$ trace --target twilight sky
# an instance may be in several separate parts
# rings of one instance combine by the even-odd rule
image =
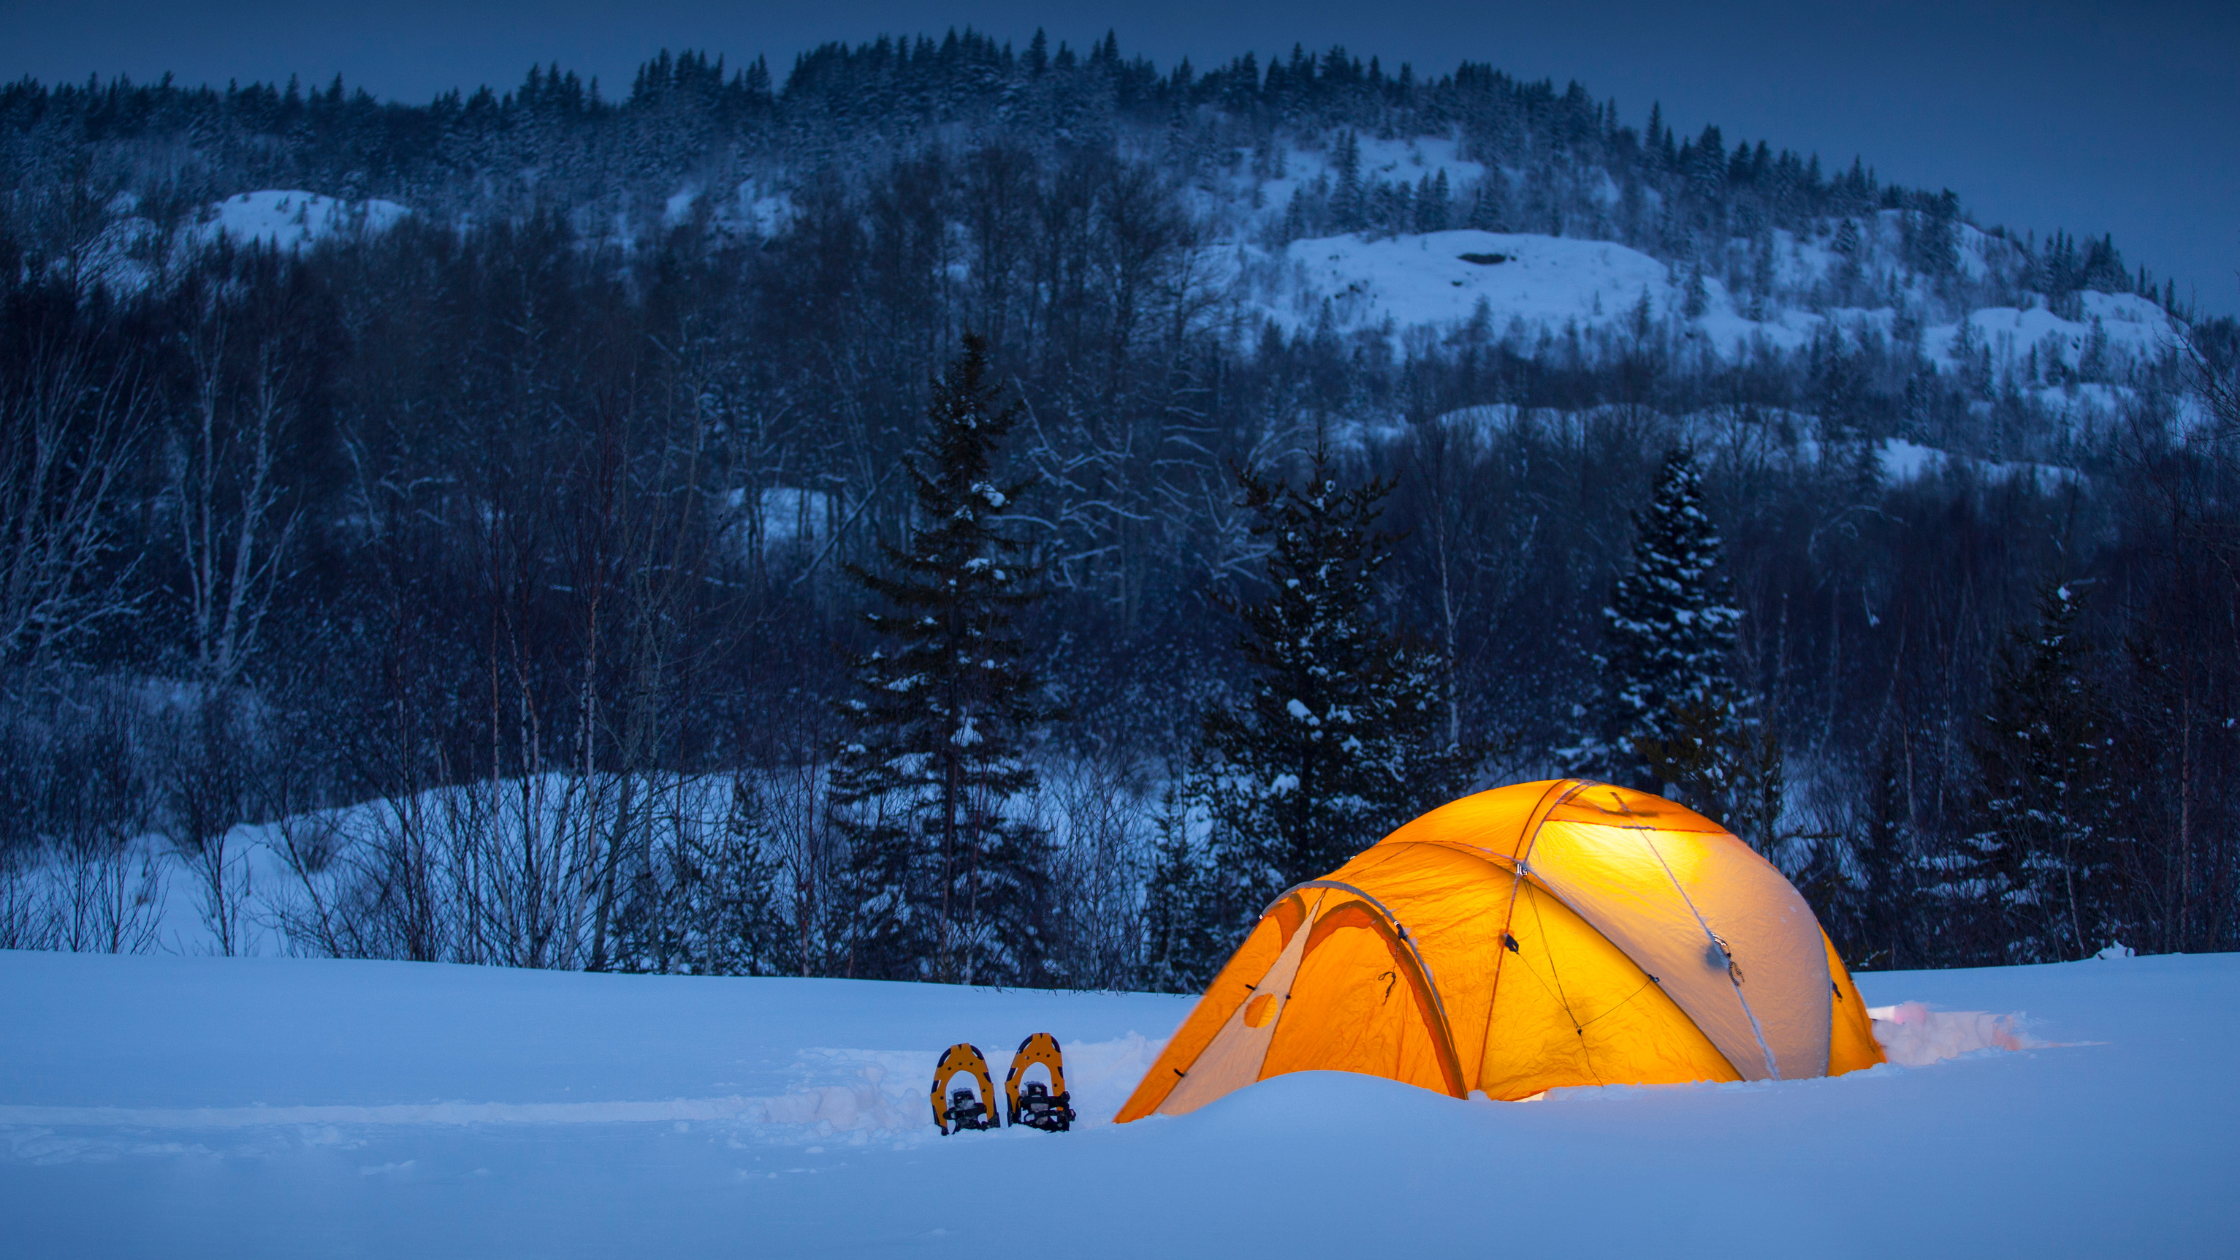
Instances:
[[[664,47],[724,53],[733,65],[766,53],[781,82],[794,54],[823,41],[974,26],[1023,45],[1038,25],[1078,47],[1114,28],[1125,54],[1210,65],[1249,50],[1261,55],[1342,43],[1356,55],[1442,74],[1467,57],[1527,78],[1577,79],[1638,126],[1654,99],[1684,133],[1715,121],[1726,135],[1818,153],[1831,168],[1861,155],[1886,180],[1955,190],[1981,223],[2115,236],[2128,262],[2170,277],[2207,312],[2240,315],[2240,3],[2166,0],[2016,2],[2012,0],[1743,0],[1711,6],[1612,0],[1520,4],[1502,0],[1147,1],[1123,8],[1074,0],[825,0],[780,5],[753,0],[202,0],[0,0],[0,77],[56,80],[125,73],[142,80],[169,71],[185,82],[343,78],[385,97],[418,102],[450,87],[514,87],[529,64],[557,62],[624,90],[637,63]]]

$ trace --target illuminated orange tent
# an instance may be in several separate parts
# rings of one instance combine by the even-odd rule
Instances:
[[[1778,869],[1712,822],[1663,798],[1605,784],[1568,780],[1509,786],[1459,800],[1412,821],[1326,877],[1291,888],[1268,908],[1115,1118],[1187,1113],[1248,1084],[1292,1071],[1339,1070],[1381,1076],[1450,1094],[1516,1101],[1561,1086],[1806,1078],[1838,1074],[1883,1061],[1861,998],[1810,908]]]

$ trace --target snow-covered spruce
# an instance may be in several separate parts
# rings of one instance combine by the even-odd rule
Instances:
[[[1580,767],[1616,781],[1675,788],[1683,799],[1765,851],[1771,851],[1782,810],[1782,777],[1779,745],[1763,730],[1733,672],[1741,611],[1731,603],[1722,542],[1708,513],[1702,478],[1692,451],[1682,446],[1665,454],[1645,509],[1638,513],[1630,567],[1618,577],[1602,614],[1604,649],[1596,662],[1605,686],[1590,738],[1569,754]]]
[[[1048,837],[1008,807],[1035,785],[1035,773],[1021,755],[1028,733],[1048,716],[1034,662],[1024,655],[1013,618],[1034,596],[1036,573],[996,515],[1026,490],[1025,483],[997,486],[998,446],[1022,414],[1016,401],[1004,404],[990,379],[987,343],[968,335],[962,352],[935,381],[923,439],[909,463],[917,510],[906,546],[882,545],[884,567],[848,569],[884,606],[865,615],[878,644],[856,661],[859,686],[840,712],[849,729],[832,776],[833,819],[846,839],[843,975],[872,978],[1027,983],[1043,979],[1042,923],[1048,912]]]
[[[1382,502],[1394,487],[1388,480],[1342,487],[1328,449],[1318,446],[1303,485],[1294,486],[1243,468],[1237,473],[1243,503],[1254,515],[1253,535],[1268,546],[1263,597],[1227,603],[1241,623],[1240,649],[1254,671],[1243,697],[1210,711],[1173,803],[1148,896],[1154,982],[1177,989],[1200,988],[1271,897],[1296,882],[1324,874],[1423,810],[1424,802],[1446,800],[1464,788],[1474,757],[1447,739],[1442,687],[1448,663],[1433,650],[1391,629],[1378,604],[1377,575],[1391,554],[1392,539],[1375,528]]]

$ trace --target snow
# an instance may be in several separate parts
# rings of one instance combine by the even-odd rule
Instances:
[[[1806,413],[1769,408],[1754,409],[1747,424],[1730,408],[1675,416],[1677,430],[1700,449],[1747,466],[1783,468],[1802,473],[1824,458],[1816,417]],[[2043,488],[2078,481],[2084,474],[2074,467],[2029,461],[1985,459],[1894,437],[1881,440],[1874,452],[1882,475],[1889,484],[1898,485],[1948,473],[1964,474],[1987,484],[2023,478],[2035,478]],[[1590,439],[1595,421],[1619,416],[1622,408],[1606,407],[1566,410],[1494,404],[1466,407],[1442,414],[1435,422],[1482,450],[1493,435],[1530,426],[1577,443]],[[1377,436],[1389,438],[1399,435],[1393,431],[1376,431]]]
[[[1612,243],[1535,235],[1459,230],[1369,241],[1351,236],[1292,241],[1286,253],[1309,277],[1287,315],[1293,322],[1310,322],[1321,299],[1331,300],[1342,325],[1375,324],[1388,315],[1400,324],[1465,322],[1482,299],[1502,326],[1512,317],[1539,323],[1572,319],[1616,322],[1649,290],[1661,311],[1670,298],[1666,267],[1648,256]],[[1466,260],[1464,254],[1503,261],[1487,264]]]
[[[1357,140],[1363,184],[1407,182],[1411,187],[1444,169],[1459,214],[1468,212],[1467,191],[1486,174],[1483,164],[1459,158],[1460,142],[1452,137],[1425,136],[1387,139],[1359,133]],[[1280,221],[1294,193],[1321,177],[1335,184],[1337,177],[1334,148],[1305,149],[1288,146],[1283,155],[1284,178],[1267,180],[1240,179],[1220,194],[1206,196],[1199,209],[1237,214],[1256,190],[1262,208],[1256,217],[1260,222]]]
[[[1887,1007],[1870,1008],[1869,1012],[1888,1061],[1903,1066],[1918,1067],[1984,1050],[2020,1051],[2048,1045],[2028,1036],[2014,1015],[1978,1011],[1934,1012],[1921,1002],[1911,1001]]]
[[[1228,261],[1246,303],[1289,332],[1314,328],[1327,307],[1332,326],[1341,331],[1390,325],[1395,331],[1425,324],[1449,331],[1469,324],[1483,307],[1491,336],[1559,334],[1568,328],[1617,330],[1629,324],[1645,295],[1654,321],[1677,317],[1683,309],[1685,277],[1648,255],[1613,242],[1525,233],[1498,233],[1468,229],[1371,239],[1356,235],[1297,240],[1273,257],[1254,247],[1239,247]],[[1706,309],[1690,326],[1726,354],[1735,354],[1757,339],[1789,350],[1805,345],[1821,317],[1799,312],[1778,312],[1761,322],[1739,313],[1720,279],[1705,275]]]
[[[1312,1072],[1261,1083],[1187,1117],[1107,1122],[1191,1000],[1157,995],[1072,994],[826,980],[623,977],[376,962],[0,953],[0,1195],[18,1254],[293,1256],[799,1255],[872,1250],[964,1257],[1031,1247],[1071,1256],[1461,1254],[1486,1250],[1488,1196],[1499,1196],[1502,1249],[1581,1255],[1886,1255],[1898,1234],[1949,1254],[2217,1254],[2240,1225],[2240,1203],[2225,1185],[2240,1150],[2240,956],[2152,957],[2036,967],[1859,976],[1865,995],[1960,1056],[1800,1083],[1561,1090],[1530,1104],[1463,1102],[1372,1078]],[[925,1088],[940,1049],[966,1039],[1007,1067],[1009,1049],[1034,1030],[1060,1038],[1084,1123],[1071,1133],[934,1134]]]
[[[361,230],[374,232],[387,231],[410,212],[404,205],[377,198],[353,203],[302,190],[262,190],[237,194],[213,205],[206,233],[222,234],[241,242],[256,241],[291,251],[329,237]]]
[[[2183,329],[2153,302],[2137,295],[2084,291],[2078,295],[2082,320],[2067,320],[2042,307],[1983,307],[1966,316],[1977,342],[1990,350],[1994,363],[2004,363],[2039,348],[2042,361],[2057,355],[2061,363],[2075,366],[2089,344],[2096,326],[2105,333],[2109,348],[2149,362],[2179,343]],[[1929,326],[1923,330],[1923,349],[1943,371],[1959,366],[1952,349],[1961,327],[1958,323]]]
[[[1906,259],[1907,214],[1894,210],[1817,222],[1802,232],[1771,228],[1760,242],[1745,235],[1707,244],[1701,313],[1687,315],[1690,268],[1610,241],[1526,232],[1452,231],[1384,237],[1356,234],[1266,244],[1279,231],[1294,193],[1321,180],[1335,181],[1334,145],[1285,151],[1281,179],[1259,179],[1242,169],[1202,175],[1185,194],[1210,231],[1198,261],[1199,274],[1226,278],[1239,310],[1292,334],[1319,329],[1387,336],[1398,354],[1422,343],[1410,330],[1448,336],[1484,312],[1484,331],[1529,358],[1576,345],[1590,359],[1623,345],[1645,296],[1652,322],[1731,362],[1762,348],[1796,353],[1824,332],[1887,336],[1909,329],[1925,311],[1949,320],[1952,296],[1936,278],[1913,271]],[[1997,368],[2009,367],[2035,350],[2047,380],[2078,366],[2097,335],[2107,348],[2097,370],[2119,376],[2126,363],[2152,362],[2173,345],[2183,329],[2149,297],[2088,291],[2077,294],[2078,319],[2062,319],[2029,294],[2030,306],[1981,308],[1965,318]],[[1453,137],[1359,138],[1361,177],[1365,185],[1418,183],[1444,170],[1457,216],[1465,214],[1487,167],[1463,158]],[[2020,273],[2025,262],[2022,245],[1960,222],[1955,236],[1957,276],[1972,283]],[[2035,390],[2075,433],[2116,413],[2126,388],[2070,382]],[[1948,371],[1961,366],[1952,351],[1960,321],[1919,328],[1924,356]],[[1873,294],[1871,306],[1824,306],[1847,267],[1849,298]],[[1755,273],[1762,265],[1762,294],[1730,292],[1727,277]],[[1614,207],[1621,194],[1601,173],[1600,200]],[[1525,171],[1503,171],[1512,191],[1523,186]],[[1503,260],[1472,265],[1463,254]]]
[[[760,533],[765,547],[793,544],[821,543],[829,537],[833,507],[829,492],[798,487],[780,486],[763,489],[759,495],[759,513]],[[745,492],[735,492],[735,501]]]
[[[1896,438],[1883,440],[1877,451],[1880,468],[1889,482],[1900,483],[1916,480],[1946,471],[1965,471],[1982,480],[1996,482],[2026,477],[2037,479],[2043,484],[2054,485],[2077,481],[2081,474],[2075,469],[2063,466],[2022,461],[1997,461],[1974,458]]]
[[[661,223],[665,227],[674,227],[689,221],[692,217],[693,209],[700,196],[701,188],[696,184],[688,183],[666,199]]]

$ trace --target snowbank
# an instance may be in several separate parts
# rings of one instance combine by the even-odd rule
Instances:
[[[1874,1033],[1890,1063],[1914,1068],[1984,1050],[2020,1051],[2048,1044],[2029,1039],[2021,1030],[2019,1014],[1994,1014],[1978,1011],[1936,1012],[1919,1002],[1910,1002],[1870,1009]]]

